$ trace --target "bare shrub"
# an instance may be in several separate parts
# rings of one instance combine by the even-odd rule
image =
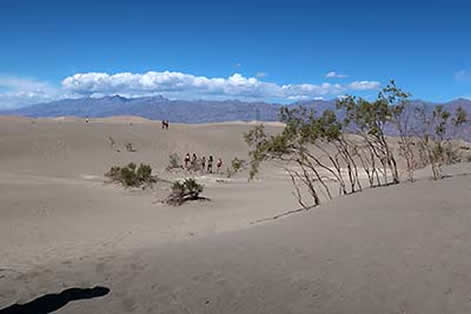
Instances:
[[[227,178],[231,178],[235,173],[233,169],[229,167],[227,167],[226,170],[226,174]]]
[[[125,144],[127,145],[125,146],[127,151],[130,152],[135,152],[137,151],[133,144],[129,142],[130,143]]]
[[[202,164],[202,160],[199,158],[195,160],[190,162],[189,166],[188,166],[187,170],[191,172],[201,172],[203,169]]]
[[[182,169],[183,167],[180,156],[179,157],[178,153],[173,153],[169,155],[169,164],[167,167],[167,171],[175,169]]]
[[[107,138],[111,149],[116,151],[119,152],[120,152],[119,148],[117,148],[116,143],[116,142],[113,137],[109,136],[107,137],[109,138]]]

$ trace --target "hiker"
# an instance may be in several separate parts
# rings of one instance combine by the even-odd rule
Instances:
[[[217,167],[217,173],[219,173],[220,169],[221,168],[223,163],[221,158],[219,158],[216,165]]]
[[[88,123],[89,123],[89,119],[87,115],[86,118],[85,122]]]
[[[213,157],[211,154],[208,159],[207,172],[212,174],[212,169]]]
[[[202,172],[204,172],[206,167],[206,158],[204,155],[201,159],[201,164]]]
[[[197,157],[196,153],[193,153],[192,158],[192,159],[191,163],[192,167],[196,167],[198,157],[197,159]]]
[[[188,165],[190,161],[190,155],[191,154],[187,153],[184,159],[185,167],[186,168],[188,169]]]

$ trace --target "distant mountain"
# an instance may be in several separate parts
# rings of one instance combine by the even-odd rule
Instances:
[[[100,98],[67,99],[46,103],[38,104],[14,110],[0,111],[0,115],[15,115],[31,117],[57,117],[61,116],[96,117],[104,117],[122,115],[129,115],[140,116],[148,119],[159,120],[166,119],[172,122],[194,123],[217,122],[239,120],[247,121],[252,120],[274,121],[278,120],[278,115],[281,104],[260,102],[245,102],[237,100],[212,101],[202,100],[187,101],[183,100],[171,100],[161,96],[134,98],[127,98],[119,96],[107,96]],[[287,106],[295,106],[303,105],[315,109],[318,113],[327,109],[336,110],[335,100],[313,100],[296,102]],[[442,104],[449,110],[453,111],[460,106],[464,108],[471,113],[471,100],[461,98]],[[425,104],[431,107],[436,104],[419,100],[412,100],[415,105]]]
[[[274,121],[278,120],[278,115],[281,105],[262,102],[245,102],[237,100],[212,101],[200,100],[191,101],[179,100],[170,100],[161,96],[134,98],[127,98],[119,96],[107,96],[102,98],[91,98],[67,99],[46,103],[38,104],[14,110],[0,111],[0,115],[15,115],[31,117],[49,117],[70,116],[87,117],[102,117],[122,115],[133,115],[155,120],[167,119],[173,122],[194,123],[216,122],[236,120],[255,120]],[[335,108],[335,101],[318,101],[302,103],[315,107],[320,111],[330,108]],[[302,104],[299,102],[291,105],[297,105]]]

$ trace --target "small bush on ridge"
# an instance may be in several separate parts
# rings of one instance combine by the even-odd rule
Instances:
[[[113,166],[105,175],[106,177],[110,178],[111,182],[117,182],[121,184],[126,187],[143,187],[152,186],[153,183],[157,182],[156,177],[152,176],[152,169],[150,165],[140,164],[138,168],[137,165],[133,163],[129,163],[126,167]]]
[[[169,155],[169,165],[167,166],[167,170],[169,170],[183,168],[181,161],[181,159],[178,153],[173,153]]]
[[[170,195],[166,198],[166,203],[174,206],[178,206],[183,204],[185,202],[191,200],[196,200],[200,199],[200,195],[203,191],[203,185],[199,184],[193,178],[189,178],[181,182],[177,181],[173,183],[172,187],[172,191]]]

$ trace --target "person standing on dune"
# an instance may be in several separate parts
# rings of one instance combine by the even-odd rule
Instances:
[[[213,161],[213,157],[211,154],[208,159],[208,161],[207,172],[212,174],[212,167]]]
[[[190,155],[191,154],[187,153],[184,159],[185,167],[187,170],[188,168],[188,167],[190,160]]]
[[[196,170],[196,167],[198,159],[196,153],[193,153],[192,157],[191,164],[193,170]]]
[[[206,168],[206,158],[204,155],[201,159],[201,166],[202,172],[205,172]]]
[[[161,125],[162,123],[162,129],[164,129],[168,130],[169,126],[169,121],[167,120],[162,120]]]
[[[217,172],[219,175],[220,168],[221,168],[223,163],[221,158],[219,158],[216,165],[217,167]]]

